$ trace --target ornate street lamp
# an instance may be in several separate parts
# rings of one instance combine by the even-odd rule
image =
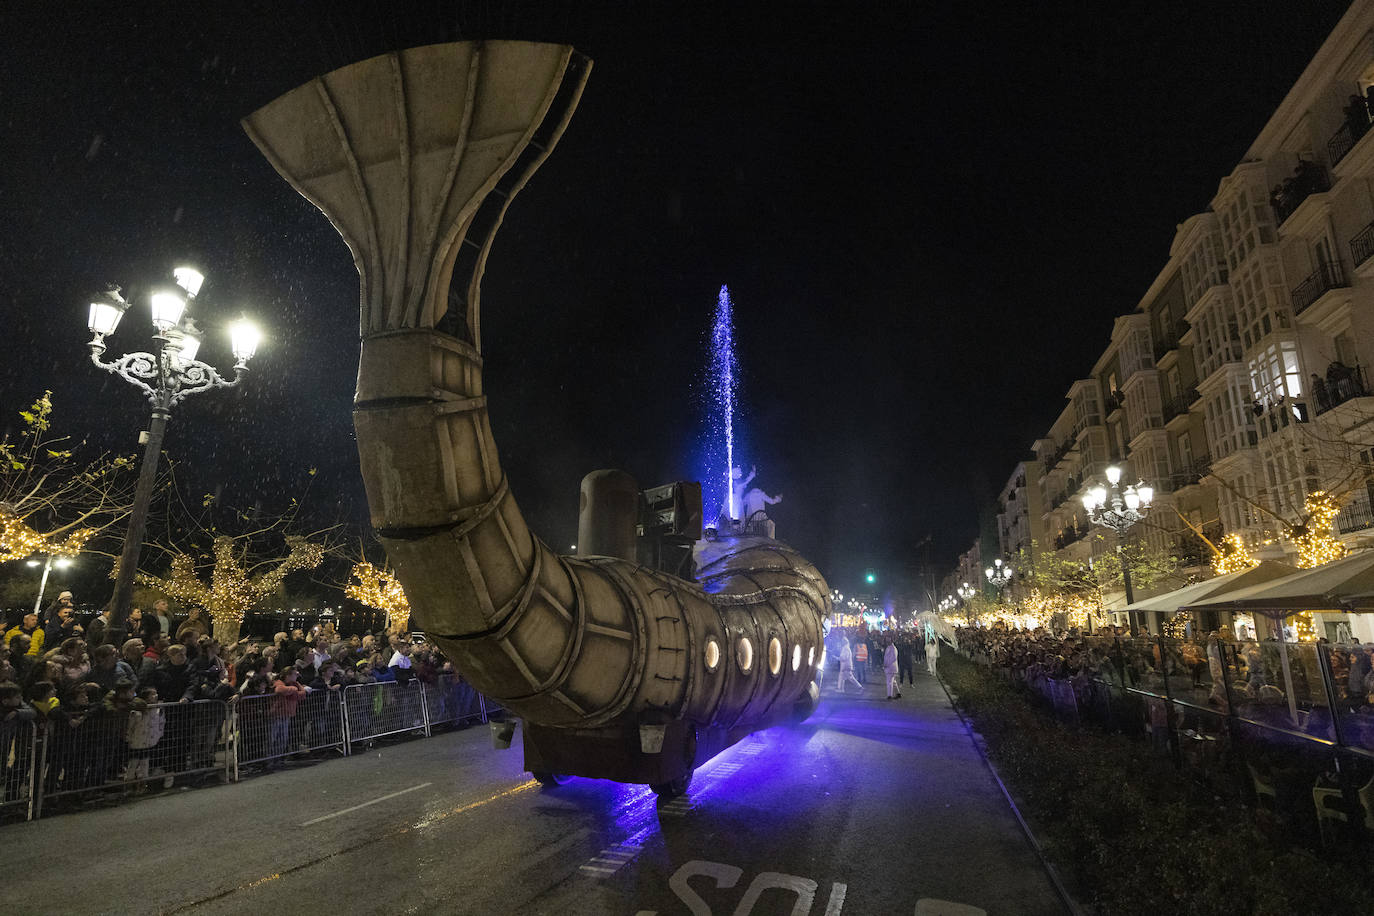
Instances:
[[[173,269],[176,286],[156,289],[149,297],[156,352],[130,352],[109,362],[101,360],[106,350],[105,338],[114,333],[131,302],[123,298],[117,286],[92,298],[87,326],[94,336],[88,344],[93,364],[139,387],[152,405],[151,427],[140,439],[145,448],[110,608],[110,637],[116,647],[121,643],[128,612],[164,435],[171,408],[190,395],[217,388],[227,388],[239,385],[262,338],[259,329],[244,317],[230,326],[231,348],[235,359],[233,379],[226,379],[213,367],[195,359],[201,341],[194,323],[186,314],[188,303],[195,299],[206,277],[190,265]]]
[[[1000,602],[1005,587],[1009,585],[1014,576],[1013,568],[998,557],[994,561],[994,565],[985,569],[985,575],[989,583],[997,589]]]
[[[1128,606],[1134,602],[1128,559],[1123,549],[1128,530],[1144,519],[1152,503],[1153,489],[1142,480],[1135,484],[1121,486],[1122,470],[1119,466],[1108,466],[1105,471],[1108,486],[1097,485],[1089,488],[1082,497],[1083,504],[1092,523],[1114,530],[1118,535],[1117,552],[1121,562],[1126,602]],[[1139,626],[1137,612],[1128,612],[1131,636],[1138,635]]]
[[[965,606],[966,617],[971,624],[973,620],[972,611],[969,601],[976,593],[977,590],[967,582],[963,582],[956,590],[961,602]]]

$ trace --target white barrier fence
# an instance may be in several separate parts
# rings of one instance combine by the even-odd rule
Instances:
[[[347,756],[355,744],[370,744],[386,736],[409,734],[431,735],[436,726],[487,721],[491,712],[501,710],[456,676],[445,676],[435,683],[376,683],[313,691],[295,700],[273,694],[237,697],[233,700],[154,704],[143,710],[123,712],[95,711],[76,724],[0,723],[0,823],[41,817],[45,800],[68,796],[82,801],[93,793],[105,797],[141,794],[148,782],[217,773],[237,782],[241,766],[258,765],[270,770],[290,756],[332,749]]]

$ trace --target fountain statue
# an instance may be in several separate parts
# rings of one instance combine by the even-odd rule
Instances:
[[[701,538],[701,489],[684,483],[642,492],[627,473],[599,470],[585,479],[578,556],[559,556],[528,529],[499,461],[484,390],[480,282],[493,239],[511,201],[559,140],[585,86],[591,62],[566,46],[506,41],[435,44],[375,57],[321,76],[273,101],[243,121],[247,133],[279,173],[329,218],[351,251],[360,279],[360,361],[353,409],[359,456],[372,519],[418,623],[473,685],[519,717],[526,767],[548,786],[570,774],[649,784],[665,796],[684,792],[695,766],[754,731],[809,713],[816,703],[815,673],[823,657],[821,621],[829,612],[829,587],[815,568],[788,546],[761,536]],[[666,570],[641,563],[635,552],[641,527],[687,543],[686,563]]]

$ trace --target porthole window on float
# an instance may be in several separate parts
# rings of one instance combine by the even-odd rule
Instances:
[[[783,650],[780,638],[774,637],[770,639],[768,647],[768,666],[770,674],[777,676],[781,670],[783,662]]]
[[[745,636],[739,640],[737,647],[737,662],[741,671],[746,673],[752,670],[753,660],[753,649],[751,641]]]
[[[801,647],[799,644],[794,646],[794,648],[791,667],[794,672],[799,670],[801,661]]]
[[[809,667],[815,665],[815,647],[813,646],[808,649],[807,663]]]
[[[713,638],[707,640],[704,660],[708,671],[714,671],[718,668],[721,654],[719,643]]]

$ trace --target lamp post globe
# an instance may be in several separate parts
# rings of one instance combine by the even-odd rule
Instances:
[[[106,339],[116,331],[132,303],[116,285],[90,299],[88,325],[92,337],[88,344],[92,363],[103,371],[116,375],[138,388],[151,404],[151,423],[140,441],[145,447],[110,606],[110,638],[117,646],[121,643],[130,603],[163,441],[172,408],[192,394],[240,385],[248,370],[248,364],[261,341],[261,332],[244,317],[231,328],[231,349],[235,358],[233,378],[225,378],[214,367],[197,359],[201,338],[198,329],[187,311],[201,291],[206,276],[195,267],[181,263],[172,270],[175,284],[153,289],[147,297],[155,345],[153,352],[130,352],[109,361],[102,359],[107,349]]]
[[[1090,522],[1115,531],[1117,535],[1117,551],[1121,564],[1126,604],[1131,606],[1134,602],[1128,557],[1123,549],[1128,531],[1145,518],[1153,502],[1153,488],[1142,480],[1134,484],[1122,485],[1123,471],[1121,467],[1114,465],[1105,468],[1106,486],[1099,484],[1087,489],[1081,499]],[[1129,611],[1130,634],[1138,636],[1139,626],[1138,612]]]

